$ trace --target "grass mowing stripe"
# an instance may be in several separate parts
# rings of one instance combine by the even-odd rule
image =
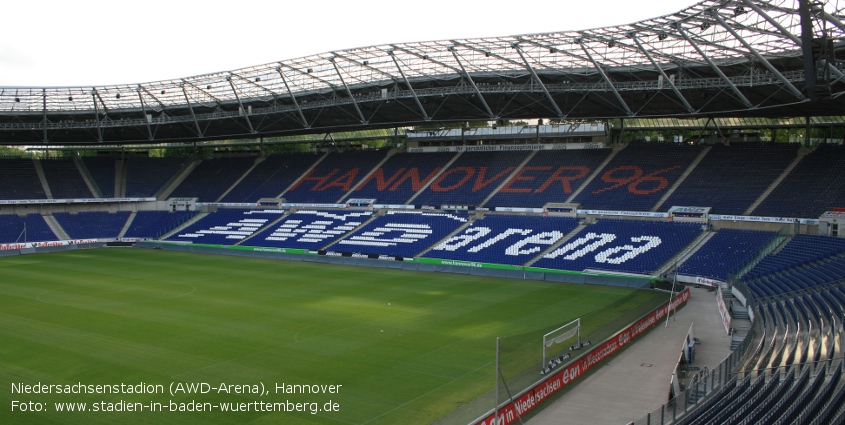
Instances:
[[[340,394],[315,396],[276,394],[263,396],[222,394],[176,395],[174,401],[198,400],[219,403],[230,401],[295,402],[332,400],[340,405],[341,412],[299,412],[105,413],[11,412],[0,408],[0,423],[238,423],[365,424],[428,423],[488,389],[495,336],[525,335],[513,339],[530,345],[511,356],[540,351],[529,348],[547,330],[578,316],[589,318],[584,325],[599,328],[662,295],[626,289],[444,274],[137,249],[100,249],[31,256],[24,261],[17,257],[0,258],[0,337],[9,342],[0,348],[0,381],[8,391],[10,382],[61,384],[66,383],[197,382],[250,384],[263,383],[342,384]],[[47,401],[168,401],[170,396],[105,395],[73,397],[55,394],[38,398]]]

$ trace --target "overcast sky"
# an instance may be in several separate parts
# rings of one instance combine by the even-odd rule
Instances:
[[[524,34],[583,29],[616,25],[673,13],[694,4],[696,0],[612,0],[564,1],[426,0],[419,2],[396,0],[323,1],[317,0],[276,0],[206,1],[158,0],[124,1],[66,0],[62,1],[8,0],[3,6],[3,21],[0,25],[0,87],[23,86],[83,86],[139,83],[229,70],[336,50],[390,43]]]

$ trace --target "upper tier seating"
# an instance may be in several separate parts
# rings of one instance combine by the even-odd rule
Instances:
[[[397,153],[393,155],[371,175],[357,186],[348,199],[376,199],[378,204],[403,204],[433,178],[456,154],[442,152],[440,153]]]
[[[568,150],[538,151],[533,158],[496,193],[485,205],[489,207],[530,207],[539,208],[550,202],[565,202],[610,154],[611,149],[586,149],[584,150]]]
[[[87,156],[81,158],[87,169],[104,198],[111,198],[115,197],[115,172],[116,174],[115,159],[112,157],[105,157]]]
[[[174,177],[188,159],[181,157],[149,158],[131,158],[125,161],[126,177],[126,197],[153,197],[170,179]]]
[[[255,210],[233,209],[219,209],[218,211],[211,213],[166,239],[168,240],[207,244],[233,245],[254,234],[262,227],[280,217],[286,212],[282,210]]]
[[[44,191],[32,160],[28,159],[13,158],[11,159],[0,159],[0,199],[5,200],[46,199],[47,197]]]
[[[249,246],[275,247],[300,249],[317,250],[342,237],[360,225],[372,216],[373,211],[351,211],[337,210],[331,211],[309,210],[301,210],[287,216],[279,223],[263,231],[242,244]]]
[[[32,213],[23,217],[12,214],[4,214],[0,215],[0,243],[14,243],[33,242],[54,241],[58,239],[40,214]]]
[[[255,162],[255,158],[247,157],[245,158],[230,158],[224,159],[220,158],[203,160],[181,183],[169,196],[173,197],[197,197],[200,202],[216,202],[220,196],[240,178]]]
[[[501,152],[465,152],[445,171],[430,184],[413,202],[418,205],[431,205],[435,206],[460,204],[469,205],[478,205],[503,182],[507,180],[515,169],[527,158],[528,152],[517,152],[503,151]]]
[[[674,192],[662,205],[660,210],[666,211],[673,206],[703,206],[712,207],[713,214],[741,215],[780,175],[783,171],[795,158],[798,146],[779,144],[738,144],[727,146],[716,144]]]
[[[62,227],[71,238],[78,239],[117,238],[130,215],[130,212],[124,211],[112,213],[98,211],[96,212],[80,212],[76,214],[61,212],[52,213]]]
[[[43,171],[52,195],[54,199],[86,199],[95,197],[86,184],[75,163],[71,160],[54,159],[52,160],[42,160],[41,163]]]
[[[312,169],[282,196],[289,202],[296,203],[337,203],[346,193],[357,185],[387,154],[388,150],[367,150],[363,151],[332,152]]]
[[[579,224],[575,218],[536,216],[517,216],[488,214],[483,218],[474,222],[458,234],[437,245],[424,255],[427,257],[502,264],[522,265],[556,242]]]
[[[221,202],[229,202],[233,203],[244,202],[256,202],[263,198],[274,198],[278,196],[306,171],[321,156],[311,153],[293,153],[295,154],[273,155],[269,156],[260,163],[223,198]]]
[[[717,232],[689,258],[678,267],[678,273],[687,275],[703,277],[722,281],[726,281],[729,274],[749,260],[774,238],[776,232],[732,229],[722,229]]]
[[[464,214],[428,213],[421,212],[389,211],[384,215],[376,218],[356,232],[333,244],[329,249],[340,251],[373,254],[395,255],[407,257],[412,257],[441,239],[466,222],[468,217]]]
[[[685,171],[700,152],[702,148],[698,146],[678,145],[670,143],[631,143],[616,155],[594,180],[573,200],[582,204],[583,209],[638,211],[649,211]]]
[[[753,215],[783,217],[817,218],[823,213],[834,207],[845,207],[845,146],[833,145],[820,145],[816,150],[806,155],[790,173],[760,205],[753,211]]]
[[[182,224],[198,214],[198,211],[177,211],[173,212],[163,211],[138,211],[132,222],[124,235],[125,238],[149,238],[153,239],[158,238]]]
[[[642,274],[650,274],[694,240],[702,231],[700,223],[687,223],[600,219],[596,223],[589,225],[558,248],[539,259],[533,266],[555,269],[581,271],[587,269],[606,270]]]

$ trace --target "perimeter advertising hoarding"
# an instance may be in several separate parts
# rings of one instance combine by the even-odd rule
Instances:
[[[470,425],[507,425],[518,422],[520,417],[534,408],[544,400],[564,387],[641,334],[656,324],[671,310],[686,302],[690,296],[690,290],[686,289],[670,301],[662,305],[641,319],[581,356],[554,374],[538,382],[533,386],[517,396],[515,400],[500,407],[498,414],[497,422],[492,412],[474,421]]]

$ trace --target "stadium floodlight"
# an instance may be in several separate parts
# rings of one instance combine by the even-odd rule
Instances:
[[[577,343],[571,347],[578,347],[574,349],[581,348],[581,337],[580,328],[581,330],[580,317],[548,333],[543,336],[543,356],[542,367],[547,367],[547,349],[556,344],[562,343],[570,339],[577,334]]]

